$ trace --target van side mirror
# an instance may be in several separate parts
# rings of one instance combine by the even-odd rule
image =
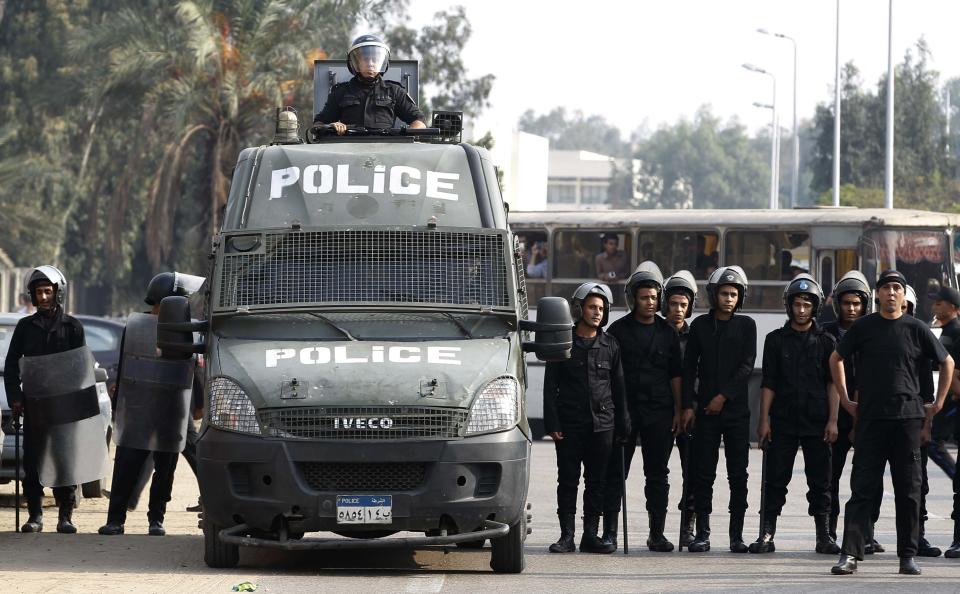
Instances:
[[[204,332],[208,326],[207,322],[192,322],[189,302],[187,298],[182,296],[168,296],[161,301],[158,319],[157,340],[157,346],[161,352],[161,357],[172,359],[188,359],[192,354],[205,352],[205,343],[194,343],[193,332]]]
[[[526,342],[521,346],[525,352],[534,352],[538,359],[545,361],[561,361],[570,358],[571,354],[573,338],[573,323],[568,302],[563,297],[542,297],[537,303],[537,321],[520,320],[520,329],[535,332],[535,338],[533,342]]]

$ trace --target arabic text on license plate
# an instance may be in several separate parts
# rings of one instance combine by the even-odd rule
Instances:
[[[338,495],[336,499],[337,517],[337,524],[392,524],[392,496],[388,495]]]

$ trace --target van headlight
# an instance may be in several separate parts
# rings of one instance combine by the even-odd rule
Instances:
[[[506,430],[516,425],[519,419],[520,409],[520,391],[518,381],[513,376],[501,376],[489,382],[480,390],[471,407],[467,426],[466,435]]]
[[[210,396],[209,415],[210,424],[223,429],[239,432],[260,435],[261,429],[256,417],[256,411],[248,396],[241,386],[232,380],[222,377],[217,377],[211,381],[209,392]]]

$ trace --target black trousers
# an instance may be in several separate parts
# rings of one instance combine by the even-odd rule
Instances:
[[[108,515],[108,522],[125,523],[128,504],[146,460],[152,455],[154,470],[150,491],[148,514],[148,521],[163,522],[166,510],[166,505],[170,501],[174,476],[179,454],[170,452],[153,452],[146,450],[118,446],[116,450]]]
[[[591,427],[584,430],[563,431],[563,439],[555,442],[558,472],[557,498],[559,515],[576,515],[577,497],[582,468],[585,485],[583,499],[583,511],[585,516],[598,516],[602,514],[604,501],[603,494],[607,467],[613,443],[613,430],[594,432]]]
[[[678,503],[678,510],[690,513],[695,513],[695,478],[694,435],[692,432],[685,434],[681,434],[676,437],[676,445],[680,458],[683,484],[681,493],[681,497]]]
[[[920,517],[921,524],[925,523],[928,518],[926,504],[926,500],[929,490],[927,467],[929,459],[929,450],[928,446],[920,446],[921,466]],[[876,524],[880,516],[883,497],[883,483],[881,481],[876,490],[874,506],[871,512],[871,520],[872,524]],[[869,537],[874,540],[874,533],[871,526]]]
[[[621,456],[624,456],[624,466],[628,477],[630,467],[637,445],[640,445],[645,479],[645,500],[648,513],[665,516],[667,512],[669,493],[669,459],[673,448],[672,411],[669,416],[658,418],[653,422],[637,426],[628,444],[623,447],[614,446],[607,466],[606,479],[604,490],[604,515],[617,515],[621,508],[622,495]]]
[[[798,449],[802,447],[807,488],[808,514],[812,516],[829,514],[831,509],[831,448],[820,435],[812,436],[797,436],[774,429],[767,451],[765,516],[770,517],[779,516],[785,503],[789,484],[793,474],[794,463]]]
[[[39,477],[37,453],[38,448],[27,415],[23,419],[21,449],[24,476],[23,481],[23,491],[28,507],[29,514],[34,516],[42,514],[42,507],[43,487],[40,482]],[[76,506],[76,485],[71,485],[51,488],[58,507],[72,509]]]
[[[708,515],[712,513],[713,486],[716,479],[720,442],[723,441],[730,495],[729,512],[732,514],[745,512],[748,506],[747,499],[747,492],[749,452],[749,416],[728,417],[723,414],[717,415],[707,415],[698,411],[696,423],[696,438],[694,442],[694,455],[696,467],[695,490],[695,504],[698,515]]]
[[[128,507],[133,508],[137,507],[142,493],[154,470],[154,465],[152,457],[147,457],[144,462],[143,466],[128,501]],[[183,457],[191,468],[195,477],[197,476],[197,467],[196,446],[198,435],[194,419],[189,419],[187,426],[187,432],[185,448],[182,453]]]
[[[850,438],[850,428],[839,428],[837,440],[831,446],[831,468],[832,468],[830,493],[831,497],[831,517],[838,518],[841,510],[841,504],[839,496],[839,490],[840,482],[846,462],[848,454],[852,446]]]
[[[923,419],[890,420],[886,419],[860,419],[855,436],[853,464],[851,479],[851,497],[846,505],[842,552],[862,561],[864,553],[865,538],[870,535],[872,524],[871,514],[875,506],[878,483],[882,487],[885,464],[890,463],[896,502],[897,550],[899,557],[914,557],[918,548],[921,486],[920,432]]]

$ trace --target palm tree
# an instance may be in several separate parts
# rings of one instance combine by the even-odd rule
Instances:
[[[126,156],[141,179],[149,179],[145,212],[146,254],[154,269],[169,261],[176,237],[174,228],[180,196],[206,200],[203,218],[195,224],[206,225],[211,235],[219,229],[218,214],[226,202],[230,181],[228,177],[241,147],[259,143],[270,134],[272,108],[310,96],[312,57],[323,56],[325,47],[344,48],[351,29],[371,3],[361,0],[202,0],[167,2],[156,0],[146,9],[142,6],[120,11],[79,37],[74,49],[81,55],[104,57],[97,76],[90,79],[87,95],[97,104],[138,101],[144,106],[138,146]],[[127,197],[116,195],[107,236],[123,223]],[[152,150],[160,154],[159,163],[140,160]]]

